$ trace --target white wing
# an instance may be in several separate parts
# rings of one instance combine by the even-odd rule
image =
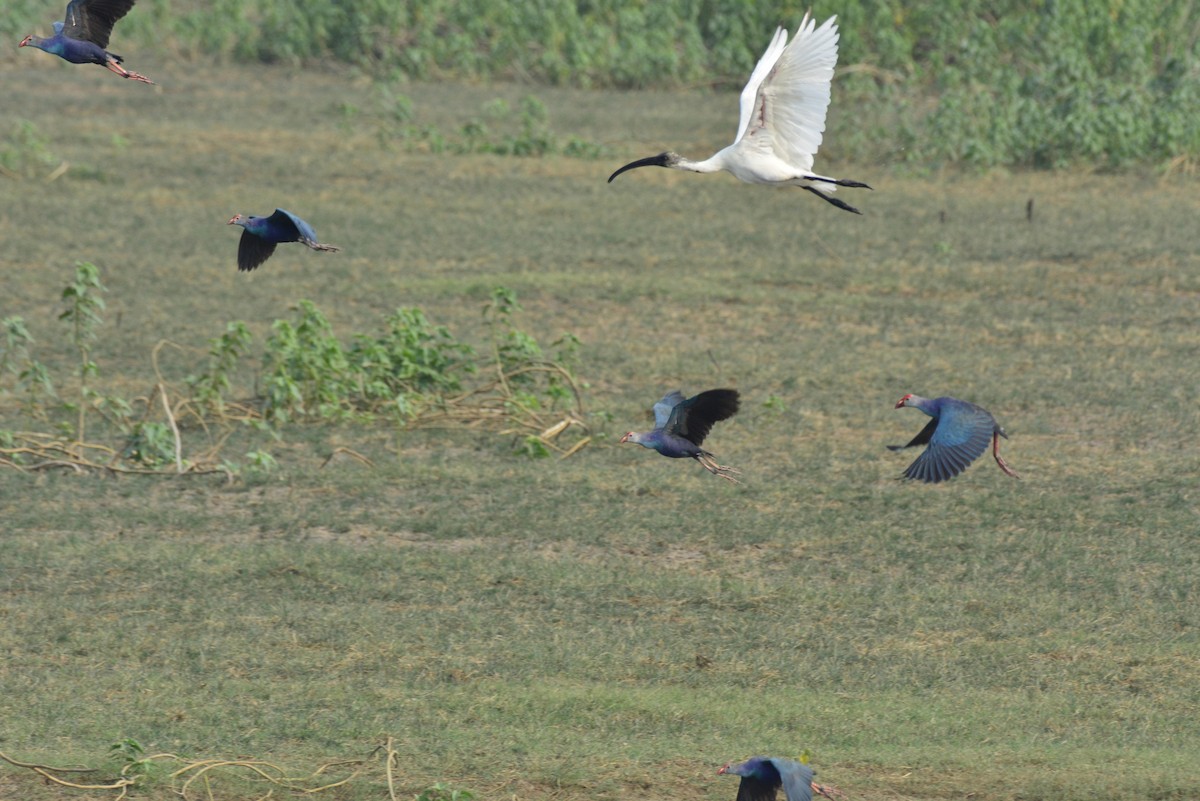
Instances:
[[[759,60],[740,96],[739,104],[740,108],[740,118],[738,132],[734,139],[735,143],[743,137],[747,130],[751,117],[756,106],[755,102],[759,87],[775,65],[786,48],[787,44],[787,30],[779,26],[763,56]]]
[[[807,15],[801,27],[756,92],[751,114],[754,124],[744,132],[745,136],[759,137],[763,132],[769,135],[770,146],[776,155],[791,166],[808,171],[812,170],[813,158],[821,144],[830,97],[830,87],[837,58],[838,31],[835,23],[836,17],[829,18],[818,30]],[[767,144],[758,140],[756,146],[763,147]]]
[[[663,428],[666,424],[674,407],[684,400],[684,398],[680,391],[674,391],[669,393],[653,406],[656,430]]]

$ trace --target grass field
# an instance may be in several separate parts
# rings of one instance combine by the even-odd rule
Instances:
[[[154,382],[149,351],[163,338],[183,346],[163,353],[168,379],[189,375],[228,320],[245,320],[259,338],[300,299],[314,300],[341,334],[372,329],[397,306],[417,306],[468,341],[480,336],[480,307],[497,284],[516,290],[525,309],[520,323],[541,338],[576,332],[596,443],[566,461],[515,458],[505,438],[351,425],[292,427],[267,444],[280,469],[238,481],[0,473],[0,752],[38,764],[118,767],[105,752],[122,737],[190,759],[266,759],[302,776],[328,760],[361,758],[392,737],[398,798],[442,782],[489,799],[733,798],[737,786],[714,771],[728,759],[809,752],[821,778],[856,800],[971,798],[977,801],[1200,798],[1200,504],[1197,412],[1200,284],[1195,178],[1082,174],[913,175],[837,159],[837,137],[856,128],[854,109],[835,104],[819,170],[876,186],[850,194],[865,216],[846,215],[804,193],[748,187],[728,177],[644,170],[604,183],[616,165],[669,148],[704,157],[733,134],[733,95],[534,91],[549,107],[553,128],[607,148],[603,160],[432,155],[387,142],[376,88],[354,75],[129,64],[160,82],[159,90],[33,55],[0,73],[0,105],[41,132],[54,162],[23,180],[0,178],[0,316],[24,315],[41,358],[63,377],[72,368],[58,298],[78,259],[97,263],[109,293],[96,359],[106,388],[143,395]],[[919,412],[891,408],[904,392],[965,397],[989,407],[1011,435],[1004,454],[1024,480],[1008,479],[986,457],[953,482],[928,488],[893,480],[916,454],[887,452],[926,424]],[[648,423],[649,406],[668,389],[742,391],[742,414],[716,427],[707,446],[745,474],[739,486],[615,439]],[[340,254],[284,247],[258,272],[238,275],[233,213],[266,213],[279,205],[303,215]],[[525,87],[409,85],[417,120],[452,132],[494,98],[520,99]],[[0,799],[114,798],[117,791],[69,791],[3,764]],[[232,770],[190,787],[190,798],[261,798],[266,791]],[[317,798],[387,798],[385,769],[378,753],[352,781]],[[138,798],[174,798],[168,759]],[[372,458],[374,469],[347,457],[321,464],[340,445]],[[64,159],[71,169],[52,183],[41,178]],[[16,425],[10,397],[0,429]]]

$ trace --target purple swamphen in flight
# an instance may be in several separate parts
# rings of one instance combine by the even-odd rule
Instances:
[[[98,64],[123,77],[149,84],[155,83],[143,75],[126,70],[121,65],[122,57],[108,52],[106,48],[113,27],[133,6],[136,0],[71,0],[66,9],[65,22],[53,22],[55,33],[52,37],[45,38],[29,35],[19,43],[19,47],[32,46],[60,57],[69,62],[77,64],[93,63]]]
[[[315,232],[307,222],[288,211],[277,208],[271,216],[264,217],[236,215],[228,221],[228,225],[238,225],[244,228],[239,244],[238,255],[238,271],[252,271],[270,257],[279,243],[299,242],[316,251],[337,252],[339,247],[317,242]]]
[[[737,483],[735,476],[739,471],[731,467],[719,465],[713,455],[700,447],[714,423],[731,417],[738,411],[739,395],[735,389],[715,389],[706,391],[687,399],[678,391],[669,393],[653,406],[656,428],[652,431],[643,433],[631,432],[625,434],[619,442],[633,442],[655,450],[662,455],[673,458],[693,457],[711,473]]]
[[[739,764],[727,764],[718,770],[718,775],[736,775],[741,777],[736,801],[775,801],[778,791],[782,786],[787,801],[811,801],[814,792],[833,800],[841,794],[834,788],[813,782],[814,771],[806,765],[792,760],[766,757],[753,757]]]
[[[1007,438],[1007,434],[988,411],[974,404],[951,397],[940,397],[933,400],[907,393],[896,404],[895,408],[915,407],[933,418],[907,445],[889,445],[889,449],[898,450],[919,445],[928,445],[926,449],[905,471],[901,478],[935,483],[950,479],[963,471],[986,450],[990,439],[996,463],[1008,476],[1021,478],[999,455],[999,437]]]

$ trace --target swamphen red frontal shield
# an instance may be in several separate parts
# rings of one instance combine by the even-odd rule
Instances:
[[[815,792],[829,799],[837,798],[841,794],[834,788],[816,783],[814,779],[814,771],[805,764],[788,759],[764,757],[753,757],[744,762],[736,764],[727,764],[718,770],[718,775],[736,775],[741,777],[736,801],[775,801],[778,790],[782,787],[787,801],[811,801]]]
[[[627,432],[619,442],[634,442],[670,458],[694,458],[710,472],[735,483],[738,469],[718,464],[714,456],[700,447],[714,423],[732,417],[739,409],[739,395],[735,389],[716,389],[706,391],[687,399],[678,391],[669,393],[653,406],[656,428],[649,432]]]
[[[940,397],[932,400],[908,393],[896,403],[895,408],[915,407],[933,418],[907,445],[888,445],[889,449],[898,450],[919,445],[928,445],[926,449],[905,471],[901,478],[935,483],[950,479],[963,471],[986,450],[990,439],[994,457],[999,467],[1009,476],[1021,478],[999,455],[999,438],[1008,436],[989,411],[972,403],[950,397]]]
[[[271,257],[278,243],[299,242],[316,251],[337,252],[339,247],[317,242],[315,231],[307,222],[290,212],[277,208],[271,216],[264,217],[236,215],[228,221],[228,225],[238,225],[244,228],[239,244],[238,255],[238,271],[252,271]]]
[[[19,43],[19,47],[31,46],[53,54],[75,64],[93,63],[101,65],[122,77],[149,84],[155,83],[142,75],[127,70],[121,66],[122,57],[108,52],[106,49],[113,26],[135,5],[135,0],[73,0],[67,5],[64,21],[52,23],[56,34],[48,38],[29,35]]]

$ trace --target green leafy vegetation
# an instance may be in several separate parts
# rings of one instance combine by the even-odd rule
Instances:
[[[47,369],[29,355],[32,339],[21,317],[5,318],[6,340],[0,354],[0,375],[16,378],[8,395],[23,394],[25,412],[38,420],[55,421],[55,411],[75,414],[74,428],[58,419],[59,432],[5,432],[0,462],[19,468],[40,469],[51,466],[155,471],[173,462],[177,472],[210,470],[228,433],[213,437],[213,431],[237,423],[269,427],[280,438],[284,424],[296,422],[392,419],[398,426],[461,425],[522,435],[516,452],[535,457],[574,453],[589,442],[579,386],[572,371],[580,341],[570,333],[553,342],[554,356],[548,358],[534,337],[517,327],[512,316],[520,310],[515,293],[498,287],[483,311],[491,341],[481,360],[470,345],[456,341],[446,326],[433,326],[418,308],[400,308],[387,319],[381,335],[356,334],[348,348],[336,337],[328,320],[310,300],[299,301],[295,318],[274,321],[261,358],[260,395],[234,386],[232,379],[253,341],[245,322],[228,322],[224,334],[210,340],[206,369],[186,377],[184,393],[172,393],[157,366],[159,343],[153,356],[158,379],[152,396],[133,399],[96,390],[101,371],[92,351],[105,305],[97,266],[79,262],[73,280],[61,294],[66,307],[58,318],[70,325],[70,341],[77,355],[78,400],[54,404],[47,402],[56,397]],[[200,429],[213,447],[200,463],[183,464],[181,426]],[[118,451],[88,440],[88,411],[97,412],[125,440]],[[254,450],[245,454],[250,468],[270,472],[277,464],[269,452]],[[581,435],[566,446],[554,442],[568,428]],[[160,399],[166,420],[152,420],[149,415]],[[223,459],[218,467],[233,475],[238,465]],[[103,466],[88,456],[88,452],[110,455]],[[145,408],[141,419],[134,420],[134,406]]]
[[[568,427],[584,430],[581,392],[569,366],[576,360],[579,339],[568,333],[551,344],[554,354],[548,358],[534,337],[514,325],[513,314],[520,310],[514,292],[498,287],[483,312],[492,342],[480,359],[470,345],[457,341],[445,326],[432,326],[420,309],[400,308],[385,321],[385,330],[379,335],[356,334],[348,348],[335,336],[327,319],[311,301],[300,301],[294,321],[276,320],[263,355],[263,396],[255,401],[267,421],[278,424],[293,420],[333,420],[387,415],[402,425],[447,425],[456,422],[474,427],[527,430],[521,452],[540,456],[555,451],[572,453],[587,442],[586,436],[563,451],[550,441]],[[193,379],[202,387],[216,386],[231,366],[217,359],[215,373]],[[225,351],[220,340],[212,342],[214,351]]]
[[[1079,164],[1113,167],[1178,159],[1192,165],[1200,156],[1200,84],[1200,21],[1190,0],[1128,0],[1100,5],[1082,0],[1039,2],[851,0],[813,9],[818,21],[836,13],[841,31],[841,71],[833,101],[862,134],[836,142],[838,156],[861,161],[898,158],[920,166],[952,163],[1054,167]],[[638,2],[465,3],[437,0],[327,2],[323,0],[159,0],[137,7],[120,27],[124,40],[191,54],[191,58],[293,64],[331,59],[360,66],[385,79],[507,79],[577,87],[664,88],[705,85],[738,90],[778,24],[794,29],[807,6],[792,2],[746,3],[735,0]],[[402,128],[407,138],[437,149],[449,138],[453,150],[523,153],[549,150],[542,128],[494,135],[486,114],[449,135],[430,126]],[[0,32],[6,39],[48,24],[45,5],[24,0],[0,19]],[[592,153],[594,145],[569,140],[561,151]]]

